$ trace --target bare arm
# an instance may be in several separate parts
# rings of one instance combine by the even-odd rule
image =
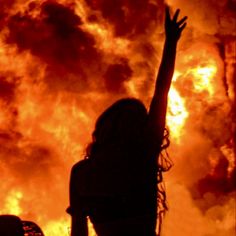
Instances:
[[[71,223],[71,236],[88,236],[88,232],[87,219],[86,215],[83,210],[83,206],[80,198],[78,192],[77,183],[78,181],[77,180],[76,171],[74,167],[73,167],[71,172],[70,183],[70,201],[69,214],[70,212],[72,218]]]
[[[157,153],[160,146],[162,142],[165,126],[165,122],[167,107],[168,94],[170,87],[174,70],[177,43],[180,37],[182,32],[186,25],[186,21],[187,17],[182,18],[178,23],[177,20],[179,13],[179,9],[175,13],[173,19],[170,18],[169,8],[166,8],[165,27],[165,33],[166,37],[164,47],[161,64],[160,65],[159,70],[156,81],[154,94],[150,105],[149,116],[149,120],[150,140],[153,152]]]

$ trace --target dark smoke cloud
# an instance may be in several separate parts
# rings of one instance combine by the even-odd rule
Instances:
[[[1,178],[1,188],[0,199],[1,211],[6,205],[6,196],[10,196],[17,191],[23,192],[23,199],[20,204],[20,207],[24,210],[21,215],[22,218],[29,219],[33,218],[35,219],[39,217],[39,211],[43,221],[48,221],[48,219],[57,219],[65,210],[66,206],[62,204],[62,205],[53,210],[50,210],[54,204],[55,198],[56,195],[59,202],[65,202],[65,195],[60,193],[65,192],[66,187],[65,183],[66,169],[65,164],[55,153],[52,148],[41,143],[33,143],[32,140],[25,140],[22,134],[15,131],[6,130],[8,131],[0,130],[0,159],[1,163],[0,168]],[[23,146],[22,143],[26,142]],[[45,199],[45,193],[47,197]]]
[[[0,99],[2,99],[8,102],[12,101],[14,99],[15,93],[15,84],[7,81],[5,77],[1,77],[0,75]]]
[[[35,55],[41,58],[48,63],[53,66],[65,68],[73,72],[78,72],[79,60],[87,61],[92,58],[96,57],[97,53],[94,47],[95,42],[92,35],[85,32],[80,28],[81,20],[79,16],[75,15],[72,9],[55,2],[44,2],[41,7],[41,14],[36,18],[34,18],[25,12],[24,14],[18,13],[9,18],[8,26],[10,31],[8,39],[8,43],[16,43],[20,50],[24,50],[28,49]]]
[[[0,131],[0,150],[1,162],[7,166],[9,172],[20,182],[30,181],[31,179],[35,179],[35,176],[48,176],[50,171],[51,167],[55,166],[55,161],[52,153],[49,148],[42,145],[33,144],[31,143],[23,147],[19,147],[18,143],[22,140],[23,137],[21,133],[15,131],[11,131]]]
[[[129,79],[132,74],[128,61],[119,63],[115,62],[118,60],[113,54],[109,64],[104,61],[105,54],[98,50],[96,46],[96,40],[93,35],[82,29],[83,23],[80,16],[76,15],[73,8],[70,6],[63,5],[53,1],[47,1],[39,6],[33,2],[28,5],[28,9],[23,12],[19,12],[9,17],[7,25],[9,29],[9,34],[6,40],[7,44],[17,44],[19,51],[30,51],[32,55],[36,56],[42,61],[47,64],[45,80],[49,87],[58,90],[64,90],[74,92],[82,92],[86,91],[92,81],[100,80],[105,77],[104,83],[97,83],[97,86],[104,85],[107,90],[113,92],[125,92],[123,82]],[[31,12],[38,8],[40,9],[40,13],[36,16],[32,16]],[[133,24],[131,18],[128,24]],[[117,76],[113,74],[117,72]]]
[[[95,40],[93,36],[81,29],[82,22],[79,16],[77,16],[71,8],[52,1],[46,1],[41,6],[41,12],[37,17],[33,17],[26,11],[23,13],[18,13],[10,17],[8,22],[9,34],[6,42],[17,44],[20,51],[29,50],[34,55],[38,57],[48,65],[47,70],[49,74],[53,77],[55,84],[67,84],[72,82],[65,77],[69,74],[77,75],[77,80],[86,79],[86,75],[84,71],[84,67],[87,67],[92,64],[97,60],[99,60],[99,53],[95,47]],[[29,7],[32,12],[36,6],[31,4]],[[73,83],[80,83],[74,79]]]
[[[148,0],[135,0],[137,1],[129,0],[112,0],[114,1],[106,0],[96,0],[98,1],[90,0],[86,0],[87,3],[92,9],[101,11],[103,18],[105,19],[114,26],[115,35],[120,36],[136,36],[147,33],[151,26],[156,25],[158,20],[163,13],[163,5],[164,7],[163,1],[157,0],[159,1],[152,2]]]
[[[6,23],[6,19],[8,15],[8,9],[10,9],[13,5],[15,1],[16,0],[10,0],[6,1],[0,1],[0,32],[3,29]]]
[[[105,85],[108,90],[114,92],[119,92],[119,91],[123,92],[125,91],[125,87],[123,86],[123,82],[127,81],[131,76],[132,75],[132,71],[129,66],[128,63],[127,59],[121,59],[121,62],[116,64],[112,64],[108,67],[106,72],[104,76],[105,81]]]
[[[0,32],[2,30],[5,24],[5,20],[6,14],[5,12],[0,10]]]
[[[206,193],[210,192],[215,194],[218,195],[226,194],[235,191],[236,176],[236,172],[235,168],[229,177],[228,172],[229,163],[227,159],[223,156],[221,156],[216,166],[213,171],[214,172],[205,176],[205,177],[200,179],[197,184],[197,189],[199,190],[199,194],[202,196]]]
[[[212,145],[212,149],[211,155],[217,162],[216,166],[205,176],[203,176],[198,180],[197,187],[201,196],[208,192],[220,195],[232,192],[236,190],[236,185],[235,187],[236,179],[236,170],[235,166],[230,175],[228,171],[230,165],[229,161],[226,157],[221,150],[221,147],[225,145],[230,148],[232,148],[232,134],[231,129],[233,121],[230,111],[228,114],[224,111],[224,104],[219,104],[217,103],[213,105],[209,105],[202,111],[204,112],[202,118],[201,125],[199,128],[202,136],[211,141]]]

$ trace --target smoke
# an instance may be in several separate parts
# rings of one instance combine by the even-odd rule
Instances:
[[[167,186],[169,195],[173,196],[169,200],[170,209],[167,213],[164,223],[163,228],[163,236],[171,235],[173,234],[186,236],[191,234],[195,236],[201,236],[205,235],[210,236],[224,236],[222,235],[228,236],[233,235],[235,231],[234,224],[235,226],[235,206],[234,195],[217,197],[213,194],[209,193],[204,195],[201,199],[193,199],[186,187],[181,184],[175,183],[168,183]]]
[[[145,34],[149,32],[159,23],[163,13],[164,6],[163,1],[157,0],[159,1],[139,0],[135,1],[127,0],[114,0],[116,1],[102,0],[96,1],[86,0],[87,4],[94,10],[99,10],[101,13],[104,19],[108,21],[113,25],[115,34],[116,36],[127,37],[137,37],[142,34]]]
[[[16,84],[7,81],[6,78],[2,77],[0,81],[0,95],[2,99],[7,101],[10,102],[14,97],[15,91],[14,93],[15,85]]]
[[[90,32],[86,31],[85,26],[86,22],[83,22],[80,16],[75,13],[75,9],[70,4],[64,5],[54,1],[45,1],[41,4],[35,2],[31,2],[25,5],[25,9],[17,12],[4,18],[5,24],[5,28],[9,32],[5,34],[5,43],[17,46],[18,53],[27,52],[34,56],[41,61],[41,64],[45,64],[45,69],[43,79],[50,90],[75,92],[83,93],[92,89],[103,89],[112,92],[119,91],[126,93],[124,82],[130,79],[132,74],[128,59],[123,59],[119,56],[114,54],[107,55],[106,52],[100,50],[96,37]],[[119,70],[121,75],[122,79],[114,79],[114,85],[109,78],[112,74],[115,66],[115,71]],[[108,63],[106,57],[110,58]]]
[[[121,62],[119,63],[110,65],[107,70],[104,77],[105,81],[106,88],[110,91],[116,92],[122,89],[123,91],[126,89],[124,88],[126,87],[122,86],[124,81],[126,81],[131,77],[132,73],[132,71],[128,65],[128,63],[126,59],[121,59]]]
[[[82,24],[81,19],[69,6],[65,6],[56,2],[46,1],[41,4],[39,13],[35,16],[29,15],[38,6],[33,3],[29,4],[24,12],[17,12],[16,14],[9,16],[7,24],[9,31],[6,42],[10,44],[16,44],[19,51],[29,50],[31,54],[39,58],[47,65],[46,70],[45,82],[51,87],[53,83],[56,88],[71,90],[81,87],[80,83],[86,84],[87,76],[85,68],[99,60],[99,53],[95,47],[95,40],[93,36],[80,28]],[[67,79],[68,74],[72,75]]]

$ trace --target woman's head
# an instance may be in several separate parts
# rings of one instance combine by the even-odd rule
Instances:
[[[90,146],[90,150],[88,154],[91,154],[96,151],[97,148],[105,148],[111,146],[119,148],[123,148],[128,149],[133,147],[139,145],[144,137],[144,133],[146,125],[147,117],[147,111],[143,103],[137,99],[131,98],[126,98],[117,101],[104,111],[99,117],[96,122],[95,129],[93,133],[93,142]]]

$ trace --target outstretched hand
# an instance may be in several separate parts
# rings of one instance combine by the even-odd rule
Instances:
[[[169,8],[170,7],[166,7],[165,27],[165,29],[166,39],[172,42],[176,42],[178,41],[180,37],[182,32],[186,25],[187,16],[184,17],[178,21],[178,16],[180,11],[181,10],[177,9],[173,17],[173,19],[171,19]]]

